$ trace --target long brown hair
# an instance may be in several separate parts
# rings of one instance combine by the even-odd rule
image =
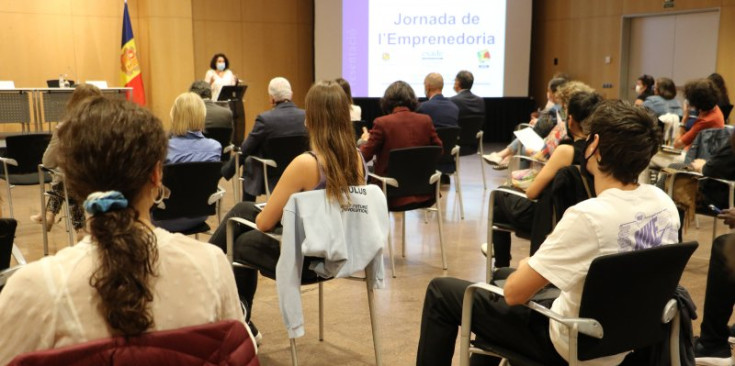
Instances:
[[[337,200],[343,207],[349,204],[348,196],[349,186],[364,184],[365,177],[361,171],[357,170],[359,157],[356,149],[354,131],[349,113],[350,103],[348,97],[340,86],[334,81],[319,81],[312,86],[306,96],[306,119],[311,147],[322,159],[321,163],[326,174],[326,191],[328,199]]]
[[[102,96],[102,93],[100,89],[94,85],[90,84],[83,83],[76,86],[70,98],[67,103],[66,108],[66,112],[67,116],[71,115],[74,109],[84,101],[89,98],[100,96]]]
[[[128,102],[110,100],[103,97],[95,97],[82,102],[59,129],[60,168],[64,171],[67,186],[71,196],[83,201],[90,193],[113,190],[121,192],[129,202],[128,207],[93,215],[88,222],[92,238],[99,250],[99,264],[90,278],[90,285],[96,289],[101,299],[100,311],[114,333],[130,336],[141,334],[155,324],[149,305],[153,298],[150,282],[158,256],[155,234],[140,219],[132,204],[141,194],[152,173],[166,156],[166,138],[161,122],[148,111]]]

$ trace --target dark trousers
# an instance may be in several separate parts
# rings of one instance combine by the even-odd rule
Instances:
[[[487,292],[476,292],[474,302],[472,324],[472,331],[478,338],[535,359],[544,360],[548,365],[566,364],[555,350],[550,340],[548,319],[524,306],[508,306],[503,299],[493,300]],[[461,322],[462,304],[465,289],[473,283],[454,278],[436,278],[428,285],[423,310],[416,366],[444,366],[451,365],[459,326]],[[548,300],[544,305],[548,306],[552,300]],[[472,364],[476,364],[474,356]]]
[[[249,310],[247,316],[248,322],[252,313],[254,296],[257,289],[259,269],[264,276],[275,278],[275,269],[280,253],[279,242],[258,231],[239,224],[235,232],[234,253],[234,260],[239,263],[243,263],[256,268],[249,268],[237,267],[233,268],[239,296],[241,301],[245,303]],[[216,245],[226,252],[226,224],[230,217],[239,217],[254,222],[259,210],[255,207],[253,202],[239,202],[224,217],[221,224],[215,231],[210,239],[210,243]]]
[[[700,341],[707,349],[728,348],[729,327],[728,322],[732,314],[735,303],[735,272],[729,268],[726,259],[726,255],[733,255],[732,244],[727,243],[735,239],[735,234],[728,234],[716,238],[712,247],[706,286],[703,321],[702,319]]]
[[[533,221],[535,206],[534,202],[519,196],[502,192],[499,192],[495,197],[493,216],[494,223],[502,223],[511,225],[521,232],[530,233]],[[509,267],[511,258],[511,233],[504,231],[494,230],[492,235],[495,263],[495,267]]]

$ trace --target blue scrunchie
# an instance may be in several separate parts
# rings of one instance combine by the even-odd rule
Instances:
[[[128,201],[120,191],[108,191],[106,192],[94,192],[88,195],[87,199],[84,202],[84,207],[87,212],[93,215],[100,213],[105,213],[111,210],[126,208],[128,205]]]

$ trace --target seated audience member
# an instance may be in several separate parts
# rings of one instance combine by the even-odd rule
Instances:
[[[171,119],[171,136],[168,143],[168,151],[164,164],[171,164],[199,162],[220,162],[222,147],[216,140],[205,137],[202,132],[204,125],[206,110],[203,100],[192,91],[179,95],[175,101],[170,113]],[[187,217],[165,220],[154,220],[154,225],[174,232],[181,232],[195,227],[206,221],[207,216],[200,217]]]
[[[480,338],[507,349],[541,360],[547,365],[566,365],[569,344],[563,326],[519,305],[525,303],[537,292],[550,282],[562,291],[558,299],[539,302],[565,317],[577,317],[586,274],[593,259],[603,255],[642,249],[677,242],[678,217],[674,203],[664,192],[653,186],[636,183],[638,174],[646,167],[658,144],[659,137],[653,119],[644,111],[622,101],[603,101],[588,119],[589,138],[585,152],[586,168],[593,176],[597,197],[586,200],[568,209],[555,229],[532,257],[521,261],[517,270],[508,277],[504,287],[505,297],[497,300],[485,292],[476,294],[472,325],[472,331]],[[465,288],[472,283],[453,278],[436,278],[428,285],[423,311],[417,359],[417,365],[450,365],[454,350],[458,326],[461,322],[462,303]],[[626,353],[595,359],[595,365],[619,365]],[[656,235],[640,234],[648,231],[650,226],[654,226]]]
[[[206,113],[206,108],[202,99],[191,91],[178,96],[173,105],[170,112],[171,122],[171,136],[168,143],[168,149],[165,164],[172,164],[192,162],[213,162],[220,161],[222,146],[215,140],[204,137],[202,131]]]
[[[474,77],[472,73],[466,70],[461,70],[456,76],[453,89],[457,94],[449,99],[459,107],[459,119],[461,119],[472,116],[485,116],[485,102],[482,98],[470,92],[474,82]]]
[[[425,94],[428,99],[426,102],[420,104],[416,110],[417,113],[425,114],[430,116],[435,127],[454,127],[459,126],[457,122],[459,115],[459,107],[448,99],[443,96],[442,92],[444,84],[441,74],[437,73],[430,73],[425,77],[424,82]]]
[[[649,96],[643,103],[642,105],[650,110],[658,117],[668,113],[676,114],[681,119],[683,112],[680,103],[675,99],[677,93],[674,81],[668,78],[662,77],[657,79],[654,88],[654,95]]]
[[[64,202],[65,193],[63,180],[58,176],[54,174],[54,180],[51,184],[51,191],[55,194],[49,195],[45,213],[46,217],[46,230],[50,231]],[[102,96],[100,89],[93,85],[83,83],[76,86],[66,106],[66,115],[70,114],[80,103],[89,98],[98,96]],[[54,131],[42,159],[42,163],[46,168],[53,169],[58,169],[58,129],[63,123],[62,121]],[[69,198],[69,210],[73,227],[77,234],[77,239],[81,240],[85,226],[85,215],[82,207],[76,200]],[[40,214],[31,216],[31,220],[39,224],[43,222]]]
[[[306,123],[309,134],[310,145],[312,150],[297,157],[288,165],[262,212],[255,207],[253,202],[241,202],[233,206],[209,241],[226,251],[226,224],[230,217],[241,217],[256,223],[259,231],[241,227],[236,235],[233,253],[235,260],[249,264],[259,269],[234,268],[240,300],[248,306],[248,321],[252,310],[254,297],[258,280],[258,269],[263,275],[273,278],[280,253],[280,243],[260,231],[280,231],[279,223],[282,216],[284,207],[292,194],[311,190],[326,189],[328,198],[339,201],[343,206],[349,186],[365,184],[367,169],[364,161],[355,147],[353,137],[354,133],[349,113],[349,99],[337,83],[330,81],[320,81],[312,86],[306,96]],[[302,279],[315,279],[315,274],[308,270],[308,263],[304,263],[304,272]],[[259,338],[257,329],[251,325],[253,332]]]
[[[725,112],[732,109],[732,105],[729,98],[729,94],[723,77],[717,73],[712,73],[706,78],[714,83],[718,91],[719,98],[717,104],[720,109],[723,113],[725,120],[727,120],[729,116],[729,112]]]
[[[565,107],[567,111],[567,122],[570,139],[564,140],[551,156],[548,162],[540,171],[526,191],[527,199],[512,194],[502,193],[496,195],[493,216],[494,222],[509,223],[522,232],[531,232],[535,206],[534,201],[552,181],[559,170],[564,167],[575,164],[580,165],[584,163],[584,150],[586,146],[586,121],[588,117],[602,100],[600,94],[585,92],[574,93]],[[506,267],[510,266],[511,233],[505,231],[493,230],[492,236],[496,267]]]
[[[723,144],[708,160],[700,159],[693,160],[690,165],[691,169],[702,174],[703,176],[718,179],[735,180],[735,147],[735,135],[731,135],[729,144]],[[729,190],[728,186],[720,182],[707,179],[703,179],[699,181],[698,187],[699,191],[697,205],[698,211],[708,210],[708,206],[712,204],[719,208],[729,208]]]
[[[207,133],[208,128],[226,128],[233,129],[233,113],[229,108],[219,105],[212,100],[212,93],[209,84],[204,81],[200,80],[192,83],[189,91],[199,95],[204,101],[206,108],[206,115],[204,123],[204,132]]]
[[[637,95],[635,102],[635,106],[641,106],[648,98],[654,94],[653,88],[654,86],[654,79],[651,75],[644,74],[636,80],[635,90]]]
[[[730,233],[716,238],[712,246],[704,300],[703,317],[700,330],[700,335],[695,344],[695,360],[697,365],[728,366],[732,365],[732,352],[728,340],[731,332],[728,323],[731,317],[735,303],[735,271],[733,253],[735,242],[735,234]],[[731,208],[723,211],[719,218],[724,220],[732,230],[735,226],[735,209]]]
[[[403,81],[396,81],[389,85],[380,101],[381,109],[387,115],[374,119],[373,128],[368,132],[363,133],[361,140],[366,142],[360,145],[360,150],[365,160],[370,161],[375,155],[374,170],[377,175],[386,176],[388,169],[388,162],[390,151],[394,149],[429,145],[442,146],[442,143],[437,134],[429,116],[414,112],[418,103],[413,90],[410,85]],[[424,202],[432,198],[432,194],[428,196],[415,196],[395,198],[389,202],[389,206],[396,207],[413,203]]]
[[[305,112],[294,104],[291,100],[293,94],[290,83],[284,77],[276,77],[270,81],[268,88],[272,109],[257,116],[253,128],[242,145],[240,163],[245,165],[243,176],[243,201],[255,201],[256,196],[265,193],[262,168],[260,164],[252,162],[245,163],[248,156],[263,156],[263,150],[265,142],[272,138],[302,135],[306,135],[306,129],[304,125]],[[222,167],[223,176],[229,180],[235,173],[235,159],[233,158]],[[279,178],[269,176],[269,185],[275,185]]]
[[[354,104],[352,97],[351,91],[351,87],[348,81],[342,78],[338,78],[334,80],[340,86],[348,97],[350,102],[350,115],[351,121],[360,121],[362,117],[361,114],[361,107]]]
[[[135,337],[145,332],[175,329],[229,319],[243,321],[243,313],[238,300],[230,265],[222,252],[214,246],[151,226],[150,209],[162,194],[162,166],[166,151],[166,137],[161,122],[149,111],[128,102],[94,97],[78,107],[58,130],[60,166],[64,173],[68,190],[73,197],[84,201],[84,207],[90,215],[88,235],[76,245],[62,249],[57,254],[26,265],[10,278],[0,295],[0,327],[11,333],[0,338],[0,364],[6,364],[17,354],[43,349],[57,348],[115,336]]]

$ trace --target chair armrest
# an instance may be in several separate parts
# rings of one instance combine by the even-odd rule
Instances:
[[[440,181],[441,177],[441,172],[437,170],[434,174],[431,175],[429,179],[429,183],[433,185]]]
[[[547,162],[527,156],[521,155],[513,155],[510,159],[511,161],[515,160],[516,161],[520,161],[522,160],[527,161],[531,163],[535,163],[543,165],[546,165]]]
[[[477,132],[476,137],[477,139],[481,140],[483,137],[484,136],[484,132],[481,130]]]
[[[225,195],[226,191],[222,187],[218,186],[216,192],[210,195],[208,199],[208,204],[211,205],[222,199]]]
[[[710,180],[721,183],[728,186],[728,194],[729,198],[728,203],[728,208],[732,208],[735,207],[735,181],[720,178],[716,178],[712,177],[702,176],[701,180],[706,180],[704,179]]]
[[[457,145],[455,145],[450,152],[450,155],[457,156],[458,156],[460,151],[460,147]]]
[[[7,164],[15,166],[18,166],[18,164],[16,160],[14,159],[2,157],[0,157],[0,162],[4,163],[2,164]]]
[[[530,123],[520,123],[516,126],[515,131],[517,131],[530,127],[532,127]]]
[[[584,318],[573,318],[565,317],[533,301],[529,301],[525,306],[536,312],[562,324],[570,328],[576,326],[579,332],[595,338],[601,339],[604,334],[602,326],[599,322],[594,319]],[[465,291],[463,306],[463,313],[462,320],[464,329],[465,321],[465,310],[471,309],[474,293],[479,290],[493,293],[496,296],[504,296],[503,289],[496,286],[484,283],[476,283],[469,286]],[[469,326],[470,317],[467,324]]]
[[[227,250],[226,255],[228,260],[232,265],[234,262],[234,230],[237,225],[244,225],[249,227],[254,230],[258,230],[257,226],[254,222],[238,217],[230,217],[226,224],[226,228]],[[267,232],[262,233],[280,242],[281,238],[281,235]]]
[[[231,152],[235,150],[235,145],[233,144],[229,144],[229,145],[223,148],[223,153],[226,154]]]
[[[270,159],[266,159],[254,156],[249,156],[248,159],[252,159],[264,165],[270,166],[275,168],[277,165],[275,161]]]
[[[517,191],[519,190],[503,187],[499,187],[494,190],[495,191],[502,192],[518,196],[524,198],[528,199],[526,194],[524,193],[526,192]],[[530,200],[535,202],[537,201],[535,200]]]
[[[385,185],[389,185],[393,187],[399,187],[398,181],[394,179],[395,178],[384,177],[378,175],[374,173],[369,173],[369,177],[375,179],[379,181]]]

